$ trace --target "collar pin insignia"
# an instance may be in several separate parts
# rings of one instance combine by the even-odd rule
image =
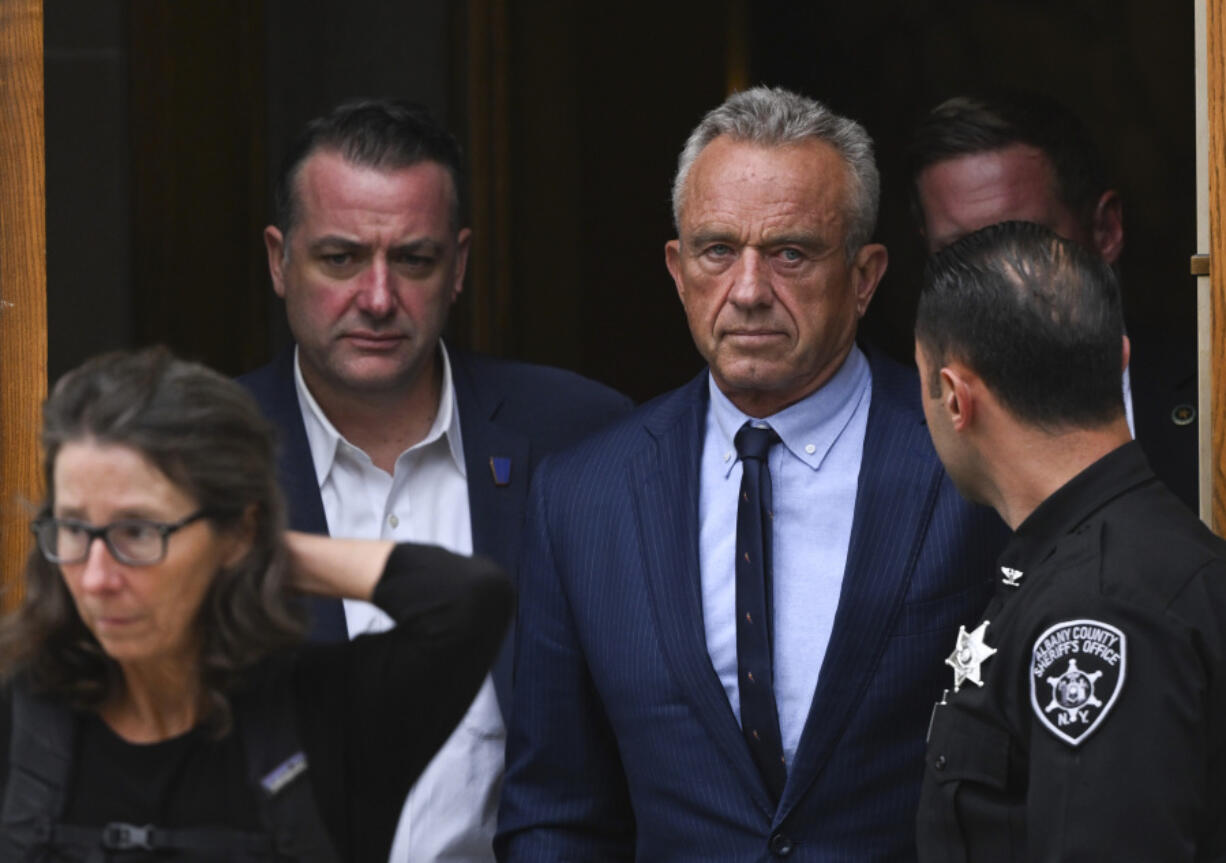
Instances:
[[[978,686],[982,686],[981,669],[982,663],[998,651],[994,648],[990,647],[985,643],[986,630],[990,621],[984,621],[973,631],[968,633],[965,626],[960,626],[955,649],[945,662],[954,669],[954,691],[958,692],[962,684],[968,680]]]
[[[1004,585],[1011,587],[1020,587],[1020,580],[1023,576],[1025,572],[1011,567],[1001,566],[1000,569],[1004,577],[1002,581]]]

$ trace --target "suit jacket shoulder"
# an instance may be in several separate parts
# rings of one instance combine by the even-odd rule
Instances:
[[[547,465],[550,474],[564,477],[567,484],[576,483],[580,486],[602,474],[624,470],[643,457],[656,455],[662,441],[679,439],[687,442],[696,469],[702,441],[702,430],[708,398],[707,387],[708,376],[706,370],[680,388],[664,393],[607,423],[580,443],[552,455]]]
[[[575,442],[627,412],[634,406],[627,397],[607,386],[565,370],[451,349],[449,355],[461,418],[467,460],[478,472],[488,457],[511,452],[520,457],[515,462],[528,467],[527,479],[539,458]],[[312,467],[312,462],[294,383],[294,350],[292,344],[265,366],[239,377],[237,381],[250,391],[278,432],[280,476],[290,507],[290,524],[297,529],[326,533],[327,528]],[[478,524],[477,544],[487,553],[480,529]],[[485,497],[484,486],[475,486],[479,498]]]
[[[290,528],[315,533],[328,533],[328,528],[294,382],[294,352],[292,346],[283,351],[268,364],[237,379],[253,396],[266,417],[275,427],[277,438],[279,479],[287,504]]]
[[[888,407],[894,419],[900,420],[906,417],[908,424],[926,425],[921,402],[921,390],[916,369],[899,363],[872,345],[860,345],[869,361],[872,374],[872,397],[874,402]],[[929,445],[927,449],[936,457],[935,450]]]
[[[519,431],[531,437],[535,450],[548,452],[571,443],[629,411],[634,405],[628,398],[610,387],[563,369],[505,359],[453,349],[449,349],[454,384],[461,407],[461,420],[467,432],[468,414],[496,422],[505,429]]]
[[[278,354],[272,361],[261,367],[238,377],[237,382],[249,391],[269,418],[280,424],[282,419],[280,413],[292,409],[293,413],[298,413],[298,405],[294,382],[293,361],[294,353],[292,345]],[[271,412],[276,412],[278,416],[273,416]]]

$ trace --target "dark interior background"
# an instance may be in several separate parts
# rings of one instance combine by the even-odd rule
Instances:
[[[1055,94],[1083,116],[1101,146],[1125,204],[1126,248],[1121,267],[1128,306],[1174,345],[1194,339],[1194,290],[1187,259],[1195,250],[1192,5],[1130,0],[862,0],[856,3],[771,0],[588,3],[535,0],[346,0],[45,0],[49,366],[53,378],[98,350],[160,342],[233,374],[261,363],[288,339],[280,307],[270,289],[260,233],[269,216],[273,173],[289,138],[301,124],[346,97],[401,94],[427,103],[464,143],[472,165],[475,259],[449,337],[462,345],[577,369],[643,400],[684,381],[701,367],[663,263],[663,243],[673,235],[668,194],[675,158],[690,128],[733,87],[769,82],[806,92],[864,123],[876,140],[885,188],[878,237],[890,247],[891,265],[862,331],[900,358],[909,359],[911,316],[922,255],[908,211],[902,156],[908,131],[925,110],[948,95],[992,85],[1022,86]]]

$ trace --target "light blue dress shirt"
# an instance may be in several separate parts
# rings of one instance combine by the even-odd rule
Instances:
[[[864,354],[855,345],[834,377],[812,395],[763,420],[780,435],[782,443],[772,447],[769,462],[773,491],[773,595],[774,687],[785,759],[791,765],[810,708],[835,617],[846,564],[871,394],[871,373]],[[740,717],[736,648],[736,583],[734,567],[737,505],[742,468],[732,441],[737,431],[748,419],[711,381],[700,477],[699,540],[704,625],[709,654],[739,723]]]

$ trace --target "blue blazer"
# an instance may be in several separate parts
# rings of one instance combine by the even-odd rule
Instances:
[[[528,485],[537,463],[546,454],[574,442],[629,411],[633,402],[610,388],[567,371],[448,349],[462,430],[474,553],[489,556],[513,574],[518,560]],[[292,345],[266,366],[239,378],[280,432],[279,479],[287,502],[290,528],[326,535],[328,527],[294,383]],[[343,640],[348,636],[341,603],[329,599],[312,602],[313,620],[311,637],[316,640]],[[499,703],[506,715],[510,702],[512,638],[510,633],[493,669]],[[509,483],[495,483],[493,458],[509,459]]]
[[[926,729],[932,706],[952,678],[943,660],[952,651],[958,626],[975,620],[991,592],[995,559],[1007,532],[994,512],[965,504],[945,475],[926,432],[915,372],[870,353],[873,387],[849,553],[834,627],[806,725],[778,808],[772,804],[708,655],[702,618],[698,540],[699,460],[708,399],[706,374],[544,464],[534,482],[520,586],[515,695],[496,851],[501,861],[620,860],[664,861],[767,860],[780,853],[804,861],[911,860]]]

